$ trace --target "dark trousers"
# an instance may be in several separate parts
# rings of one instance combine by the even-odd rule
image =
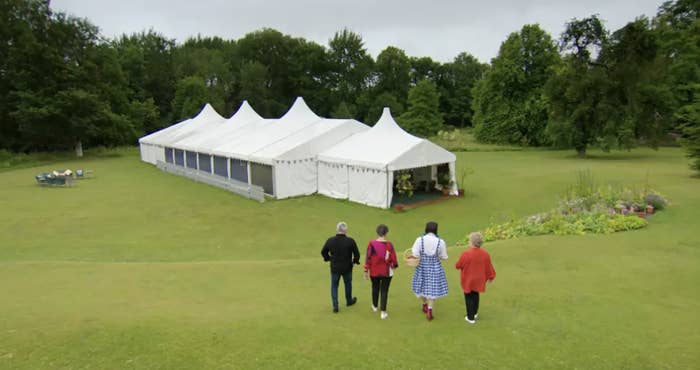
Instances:
[[[464,293],[466,307],[467,313],[467,318],[470,320],[474,320],[475,315],[478,313],[479,303],[479,293],[475,291],[472,291],[468,293]]]
[[[388,298],[388,292],[392,277],[371,277],[372,291],[372,302],[374,307],[378,307],[378,302],[381,293],[381,311],[386,311],[387,304]]]
[[[344,273],[335,273],[331,272],[331,295],[333,307],[338,308],[338,290],[339,282],[342,275],[345,291],[346,304],[351,303],[352,299],[352,269],[348,272]]]

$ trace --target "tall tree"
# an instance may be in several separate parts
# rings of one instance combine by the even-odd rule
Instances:
[[[239,100],[248,100],[249,104],[263,117],[272,117],[277,112],[273,112],[271,100],[268,85],[267,68],[259,62],[255,61],[249,61],[243,63],[240,68],[240,80]]]
[[[336,102],[344,101],[348,103],[357,103],[358,99],[364,90],[368,88],[373,81],[371,80],[374,62],[364,46],[364,43],[360,35],[347,29],[344,29],[335,33],[334,37],[329,42],[329,58],[332,68],[330,80],[330,88]]]
[[[672,92],[675,112],[673,123],[675,130],[682,133],[682,142],[692,160],[691,167],[700,172],[700,115],[698,115],[698,102],[700,98],[700,42],[700,21],[698,17],[700,10],[700,2],[693,0],[666,1],[660,8],[659,12],[653,21],[653,29],[658,38],[660,53],[663,57],[667,68],[666,83]]]
[[[443,118],[439,106],[439,94],[436,86],[433,82],[426,80],[422,80],[409,91],[408,103],[408,107],[407,111],[397,118],[404,129],[416,135],[426,137],[436,134],[443,127]]]
[[[175,40],[168,38],[152,30],[130,35],[123,35],[113,43],[120,56],[120,63],[126,75],[127,81],[132,91],[133,99],[140,100],[152,99],[158,109],[159,119],[155,126],[145,126],[146,132],[151,132],[170,124],[172,103],[176,87],[176,74],[173,56],[173,51],[176,46]]]
[[[603,143],[605,150],[615,145],[625,148],[631,147],[639,140],[652,147],[656,147],[669,130],[672,119],[672,104],[673,98],[670,88],[665,84],[666,66],[666,58],[659,54],[657,37],[652,31],[648,19],[640,17],[612,34],[610,41],[602,51],[597,62],[604,67],[608,82],[605,97],[608,106],[617,107],[608,118],[612,123],[607,124],[608,129],[619,130],[616,134],[606,132],[603,138],[613,139],[608,143]]]
[[[550,69],[559,63],[560,59],[555,43],[547,33],[536,25],[526,25],[518,32],[513,32],[500,47],[498,56],[492,60],[492,67],[485,74],[483,79],[477,83],[474,89],[474,111],[475,135],[478,140],[485,142],[503,143],[536,146],[544,145],[549,143],[544,132],[547,124],[549,107],[547,99],[543,95],[543,88],[550,75]]]
[[[200,111],[209,100],[209,95],[206,84],[201,77],[191,76],[183,79],[178,82],[172,109],[174,116],[174,121],[180,121],[193,116]]]
[[[411,66],[410,61],[403,50],[392,46],[388,46],[378,56],[375,65],[375,69],[377,77],[377,83],[375,87],[376,94],[386,93],[390,93],[400,102],[404,102],[407,100],[409,87]]]
[[[226,115],[230,115],[236,107],[234,107],[236,100],[234,95],[235,87],[235,81],[233,71],[227,58],[231,53],[231,49],[235,49],[235,42],[226,40],[216,37],[199,37],[187,39],[184,44],[176,48],[173,53],[176,72],[178,80],[192,76],[197,76],[203,79],[208,90],[208,94],[211,98],[210,102],[217,111]]]
[[[459,127],[467,127],[473,125],[473,95],[472,91],[477,82],[481,80],[484,74],[488,69],[488,65],[480,62],[470,54],[463,52],[458,55],[453,61],[442,66],[435,66],[427,72],[423,72],[428,79],[435,80],[438,86],[441,96],[440,104],[441,110],[445,115],[445,120],[447,124]]]

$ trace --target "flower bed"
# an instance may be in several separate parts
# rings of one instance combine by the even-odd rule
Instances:
[[[590,178],[589,174],[585,173],[580,175],[577,184],[570,189],[557,207],[549,212],[530,216],[522,219],[513,220],[503,223],[489,225],[483,232],[484,240],[489,241],[548,234],[564,235],[605,234],[643,228],[647,226],[646,216],[657,211],[665,208],[667,201],[657,192],[647,188],[639,190],[610,186],[597,186]]]

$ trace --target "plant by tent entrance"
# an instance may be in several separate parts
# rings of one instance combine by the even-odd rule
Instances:
[[[403,170],[394,171],[392,190],[393,191],[392,200],[392,206],[399,204],[410,204],[424,201],[435,198],[441,197],[442,193],[436,188],[436,180],[434,174],[437,174],[437,166],[426,166],[424,167],[411,168]]]

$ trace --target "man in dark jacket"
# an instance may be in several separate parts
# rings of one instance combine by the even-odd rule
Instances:
[[[347,236],[347,225],[344,221],[337,224],[337,232],[335,236],[328,239],[322,249],[321,254],[323,257],[324,261],[330,261],[331,279],[331,295],[334,313],[338,313],[338,288],[341,275],[344,282],[346,303],[348,307],[356,303],[357,298],[352,296],[352,274],[353,264],[359,265],[360,256],[358,248],[354,240]]]

